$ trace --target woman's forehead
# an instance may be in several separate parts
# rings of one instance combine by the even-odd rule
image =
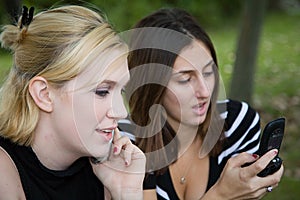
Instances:
[[[188,68],[192,67],[195,68],[200,69],[207,65],[207,64],[211,62],[212,58],[209,52],[209,51],[203,43],[199,41],[193,41],[192,43],[184,48],[177,57],[174,64],[174,69],[175,71],[182,70],[182,68]]]
[[[124,80],[129,76],[127,60],[127,52],[119,49],[115,49],[104,54],[100,54],[96,56],[94,56],[92,62],[89,62],[79,75],[75,78],[79,88],[80,87],[85,86],[90,87],[94,87],[105,80],[111,80],[109,81],[119,82]]]

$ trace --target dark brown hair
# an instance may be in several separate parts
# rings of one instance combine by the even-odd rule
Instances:
[[[171,75],[171,70],[180,51],[194,40],[199,40],[207,47],[211,55],[216,66],[218,65],[215,49],[208,34],[203,30],[197,22],[190,14],[183,10],[175,8],[169,9],[161,9],[140,20],[134,27],[136,32],[132,34],[132,40],[130,43],[131,50],[128,59],[131,78],[126,88],[126,94],[129,101],[130,117],[137,127],[135,133],[137,145],[146,153],[147,161],[147,172],[155,169],[157,163],[168,165],[176,160],[178,156],[178,141],[174,140],[176,133],[165,120],[165,114],[160,107],[155,105],[161,105],[162,99]],[[216,108],[216,102],[218,93],[219,77],[217,67],[214,70],[215,80],[216,80],[207,117],[203,123],[199,125],[198,134],[203,140],[212,122],[219,120],[219,114]],[[209,153],[211,155],[216,155],[220,150],[222,144],[223,132],[222,128],[213,126],[210,128],[216,128],[216,131],[222,132],[221,136],[215,146]],[[152,157],[147,157],[147,153],[154,152],[163,148],[163,153],[159,153]],[[158,173],[162,172],[164,168],[155,171]],[[142,66],[142,70],[136,70]],[[174,145],[167,145],[172,142]]]

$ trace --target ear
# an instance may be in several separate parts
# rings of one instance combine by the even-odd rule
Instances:
[[[42,110],[46,112],[52,112],[53,108],[53,105],[52,100],[50,94],[51,90],[49,87],[49,85],[46,79],[40,76],[36,76],[31,79],[29,85],[29,92],[31,96],[35,102],[38,107]]]

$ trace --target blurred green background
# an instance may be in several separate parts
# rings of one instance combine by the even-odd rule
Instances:
[[[285,169],[284,176],[278,188],[268,195],[263,199],[285,200],[293,200],[300,199],[300,155],[299,151],[300,143],[300,41],[300,0],[269,0],[263,24],[257,57],[254,85],[253,102],[252,106],[260,112],[263,127],[268,121],[281,116],[285,116],[287,120],[286,127],[286,133],[280,154],[284,161]],[[164,7],[179,7],[185,9],[194,15],[210,35],[216,48],[219,61],[220,70],[226,90],[230,83],[235,57],[237,42],[242,22],[241,19],[244,1],[238,0],[221,0],[217,1],[205,0],[153,0],[149,1],[145,0],[90,0],[83,3],[91,3],[102,9],[117,31],[124,31],[129,29],[141,18],[159,8]],[[82,1],[58,1],[50,0],[46,1],[42,0],[25,0],[21,3],[30,6],[35,6],[36,10],[41,10],[57,4],[66,4],[71,3],[82,4]],[[12,63],[11,55],[8,51],[0,50],[0,75],[1,81],[6,74]],[[0,20],[1,24],[10,23],[10,18],[4,4],[0,8]]]

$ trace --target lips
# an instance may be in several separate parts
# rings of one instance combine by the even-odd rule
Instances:
[[[200,103],[192,107],[194,113],[197,115],[201,116],[205,114],[207,110],[207,102],[202,102],[204,103]]]
[[[112,140],[113,136],[113,134],[114,128],[112,129],[96,129],[96,130],[99,134],[105,138],[105,140],[110,141]]]

